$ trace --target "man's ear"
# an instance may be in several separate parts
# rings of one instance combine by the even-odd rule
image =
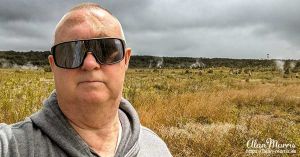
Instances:
[[[128,68],[131,55],[131,48],[126,48],[125,51],[125,58],[124,56],[125,62],[125,67],[126,65],[125,69],[127,70]]]
[[[54,61],[53,55],[49,55],[48,58],[49,63],[51,68],[52,73],[53,72],[55,64]]]

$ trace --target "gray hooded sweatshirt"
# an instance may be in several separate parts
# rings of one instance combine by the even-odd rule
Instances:
[[[23,121],[12,125],[0,124],[0,157],[64,157],[68,156],[75,157],[93,157],[98,156],[85,142],[71,126],[60,109],[56,98],[56,94],[54,91],[47,100],[45,100],[43,108],[38,112],[28,117]],[[118,157],[132,157],[136,156],[143,157],[158,157],[160,156],[165,157],[172,156],[165,143],[153,132],[149,129],[141,126],[137,113],[129,102],[122,98],[119,108],[119,117],[122,128],[122,135],[115,156]]]

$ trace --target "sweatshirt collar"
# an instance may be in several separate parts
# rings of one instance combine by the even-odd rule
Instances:
[[[94,156],[91,152],[89,147],[69,123],[67,119],[60,109],[58,104],[56,95],[56,91],[54,90],[49,97],[49,98],[44,101],[44,105],[42,109],[38,112],[34,114],[30,117],[33,123],[53,141],[59,147],[63,150],[70,156]],[[115,156],[137,156],[139,150],[139,146],[138,141],[140,133],[140,122],[137,113],[131,104],[126,99],[122,98],[120,103],[119,110],[119,118],[121,123],[122,129],[122,135],[121,140],[117,149]]]

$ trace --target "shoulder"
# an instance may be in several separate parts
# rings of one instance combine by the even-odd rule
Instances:
[[[14,124],[8,125],[4,123],[1,123],[0,126],[0,139],[11,138],[17,134],[21,133],[25,133],[23,132],[29,129],[32,130],[33,127],[32,124],[31,120],[28,118],[25,119],[25,120]]]
[[[34,128],[32,123],[30,119],[28,118],[24,119],[26,120],[13,124],[9,125],[2,123],[0,125],[0,156],[13,156],[17,155],[14,153],[18,153],[18,150],[20,146],[25,144],[29,142],[28,140],[32,139],[32,137],[34,134]]]
[[[14,140],[23,140],[24,138],[32,136],[33,132],[36,130],[33,125],[32,121],[28,118],[24,119],[26,120],[20,122],[9,125],[2,123],[0,125],[0,139],[1,141],[5,140],[9,140],[10,142]]]
[[[9,144],[9,142],[13,135],[11,128],[9,125],[2,123],[0,125],[0,156],[4,154],[1,153],[6,150]]]
[[[147,155],[148,156],[172,156],[166,144],[158,135],[148,128],[141,126],[141,130],[139,142],[140,146],[140,151],[139,155],[143,156]]]
[[[1,134],[6,136],[7,137],[27,135],[28,133],[33,131],[34,129],[34,127],[32,121],[31,122],[30,118],[26,118],[26,119],[17,123],[11,124],[12,125],[3,124],[5,123],[0,124],[0,130]]]

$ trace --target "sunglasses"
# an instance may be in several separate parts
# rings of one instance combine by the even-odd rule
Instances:
[[[87,52],[91,52],[96,59],[99,64],[114,64],[119,62],[123,60],[125,52],[125,41],[121,39],[117,38],[97,38],[93,39],[83,40],[70,41],[61,43],[54,45],[51,49],[51,54],[53,55],[56,66],[67,69],[72,69],[80,67],[83,63],[86,56],[87,56]]]

